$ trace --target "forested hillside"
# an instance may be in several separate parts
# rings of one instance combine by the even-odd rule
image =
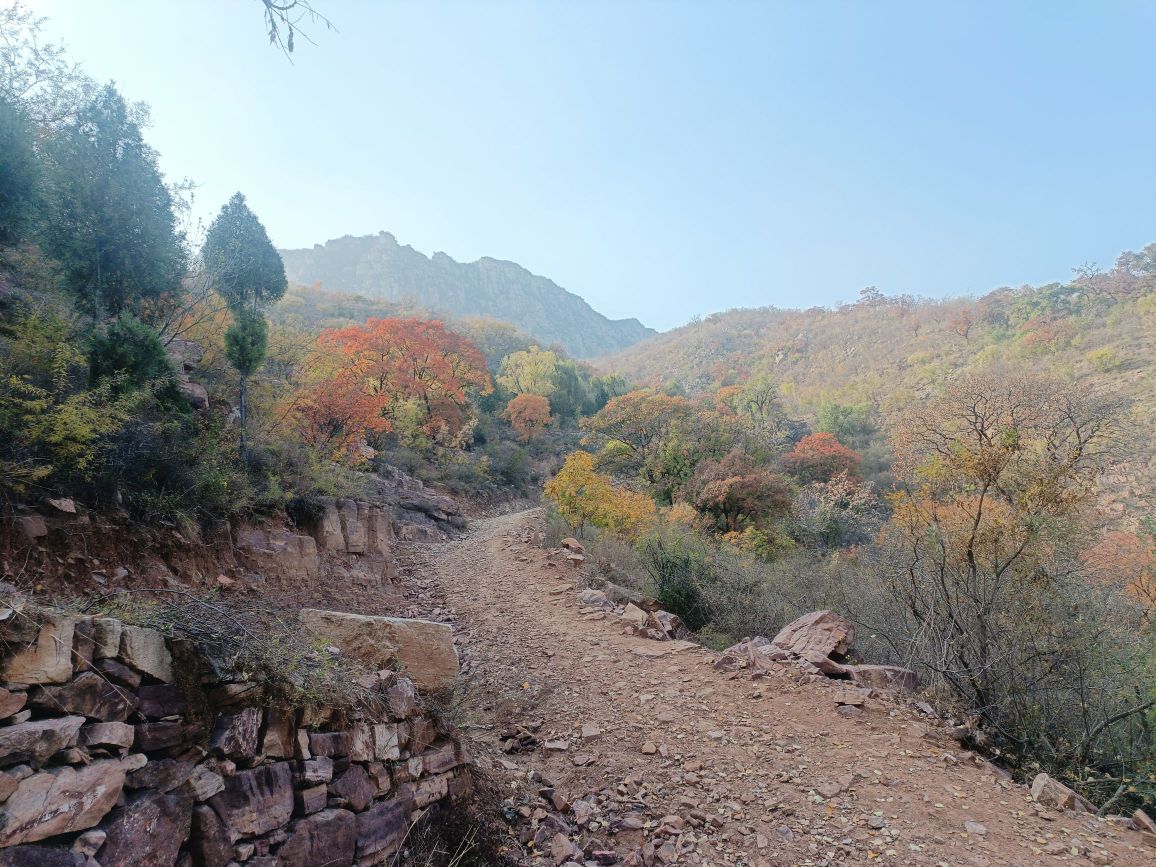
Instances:
[[[512,323],[544,345],[559,345],[572,356],[583,358],[618,351],[654,333],[635,319],[610,320],[595,311],[581,298],[513,263],[486,257],[472,263],[459,263],[440,251],[430,258],[406,245],[400,245],[392,234],[384,232],[374,236],[338,238],[309,249],[280,251],[290,280],[304,285],[320,284],[323,289],[395,301],[450,317],[484,316]]]
[[[882,425],[963,373],[1002,365],[1010,369],[1027,368],[1118,395],[1128,402],[1127,416],[1136,431],[1150,431],[1156,422],[1156,244],[1138,253],[1124,253],[1109,271],[1082,270],[1070,283],[999,289],[983,297],[943,300],[883,295],[873,289],[864,290],[859,301],[832,309],[783,310],[774,308],[740,309],[718,313],[665,333],[597,362],[603,369],[621,371],[636,383],[694,395],[745,382],[762,374],[775,380],[788,413],[814,423],[833,407]],[[1128,466],[1118,465],[1107,486],[1119,512],[1127,502],[1133,518],[1152,511],[1152,480],[1156,475],[1156,451],[1145,435],[1135,439]]]

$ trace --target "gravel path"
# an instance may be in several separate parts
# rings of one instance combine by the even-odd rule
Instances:
[[[836,714],[832,685],[796,683],[785,670],[762,678],[718,672],[711,651],[622,635],[616,618],[579,607],[572,573],[561,556],[536,546],[541,516],[534,510],[477,521],[468,536],[448,543],[408,546],[400,553],[409,614],[451,621],[457,631],[468,686],[462,714],[481,767],[491,770],[520,820],[524,864],[604,863],[771,865],[865,863],[937,865],[1156,864],[1156,853],[1134,833],[1092,818],[1043,810],[991,765],[960,748],[936,722],[903,705],[871,699],[856,719]]]

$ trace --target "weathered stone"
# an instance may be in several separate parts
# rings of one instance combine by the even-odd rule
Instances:
[[[79,618],[75,626],[72,655],[74,672],[82,672],[91,670],[95,652],[94,627],[92,618]]]
[[[178,389],[185,398],[191,408],[198,411],[204,411],[208,409],[210,405],[209,399],[206,388],[201,384],[185,379],[180,379],[177,384]]]
[[[318,547],[322,550],[337,552],[344,552],[345,548],[344,536],[342,532],[340,516],[334,501],[323,501],[321,512],[312,525],[312,534]]]
[[[299,790],[294,793],[294,815],[306,815],[317,812],[325,808],[328,798],[328,785],[321,784],[308,788]]]
[[[359,504],[353,500],[345,499],[339,499],[336,503],[346,550],[349,553],[365,553],[367,540],[367,528],[365,523],[361,518],[360,511],[366,510],[364,505],[359,511]]]
[[[276,854],[284,864],[296,867],[326,867],[353,863],[357,839],[357,823],[353,814],[345,810],[331,808],[292,822],[289,839],[277,849]]]
[[[641,628],[645,626],[649,618],[648,613],[632,603],[628,603],[622,615],[622,620],[628,624],[636,628]]]
[[[67,848],[36,845],[22,845],[0,850],[0,867],[84,867],[86,859],[81,853],[73,851]]]
[[[336,645],[344,655],[365,663],[378,670],[391,668],[395,663],[423,690],[437,690],[449,686],[458,675],[459,664],[451,627],[447,624],[421,620],[361,615],[307,608],[300,612],[301,622],[312,632]]]
[[[1060,810],[1095,813],[1096,809],[1090,802],[1069,788],[1045,773],[1040,773],[1033,780],[1031,787],[1031,796],[1037,802]]]
[[[374,506],[369,509],[367,525],[367,554],[383,558],[389,557],[391,550],[391,541],[393,537],[392,522],[384,509]]]
[[[1142,832],[1156,836],[1156,822],[1142,809],[1138,808],[1132,815],[1131,819],[1134,826]]]
[[[670,638],[677,638],[691,634],[678,615],[662,610],[651,612],[649,619],[650,626],[661,631]]]
[[[586,588],[580,592],[578,597],[580,604],[607,611],[612,611],[615,606],[609,599],[603,591],[591,588]]]
[[[351,748],[351,738],[348,732],[319,732],[309,734],[309,747],[313,756],[322,757],[349,757]]]
[[[448,793],[448,785],[451,774],[442,774],[425,778],[414,784],[412,789],[415,806],[419,808],[427,806],[432,803],[445,797]]]
[[[400,747],[398,727],[396,724],[374,724],[371,729],[373,740],[373,754],[370,758],[375,758],[381,760],[396,760],[400,758]]]
[[[194,767],[192,762],[176,759],[161,759],[151,761],[142,768],[130,773],[126,779],[126,787],[133,789],[149,788],[167,793],[186,783],[190,778]]]
[[[11,646],[29,644],[35,640],[39,632],[40,623],[24,611],[10,606],[18,603],[14,599],[6,598],[0,606],[0,642]],[[10,647],[5,649],[6,653],[12,651]]]
[[[214,810],[206,805],[194,807],[191,826],[192,832],[189,846],[195,862],[199,867],[225,867],[232,860],[233,848],[224,824]]]
[[[581,554],[585,554],[585,549],[581,542],[575,538],[571,537],[561,539],[561,544],[564,549]]]
[[[288,763],[282,762],[239,772],[227,780],[223,791],[208,801],[224,822],[232,840],[264,834],[284,824],[290,819],[293,809],[292,773]]]
[[[220,714],[208,746],[213,752],[235,760],[252,760],[256,755],[263,714],[260,708],[250,707],[236,713]]]
[[[456,746],[453,742],[447,742],[424,752],[421,756],[423,763],[423,769],[426,774],[440,774],[453,769],[460,763],[458,757]]]
[[[13,527],[17,534],[27,543],[31,543],[48,535],[48,528],[43,516],[36,514],[20,516],[13,519]]]
[[[141,685],[141,675],[115,659],[107,658],[98,660],[93,664],[96,671],[112,683],[135,691]]]
[[[789,623],[772,639],[771,644],[774,648],[802,656],[809,651],[818,652],[824,657],[835,658],[838,662],[850,652],[854,641],[854,626],[844,618],[828,609],[806,614]]]
[[[123,626],[122,622],[112,618],[94,618],[93,623],[94,658],[99,659],[113,658],[119,655]]]
[[[20,711],[24,706],[27,700],[27,694],[23,692],[14,692],[4,688],[0,688],[0,719],[5,719]]]
[[[30,695],[30,703],[32,707],[42,711],[82,715],[94,720],[122,722],[134,711],[138,703],[137,697],[125,687],[115,685],[99,674],[90,671],[80,674],[74,681],[61,686],[50,686],[37,689]]]
[[[136,747],[143,752],[151,752],[178,746],[184,742],[186,733],[186,725],[179,721],[159,721],[139,724],[136,727]]]
[[[898,666],[886,665],[863,665],[845,666],[845,670],[849,673],[852,682],[866,688],[885,690],[897,690],[903,692],[916,692],[919,687],[918,675],[912,670]]]
[[[329,786],[330,793],[345,800],[354,812],[360,812],[366,808],[376,795],[375,787],[370,781],[363,765],[354,764]]]
[[[126,723],[120,722],[99,722],[83,726],[79,738],[79,745],[88,748],[128,748],[132,746],[135,735],[134,727]]]
[[[155,630],[125,625],[122,628],[121,645],[119,655],[120,660],[132,668],[165,683],[171,683],[174,679],[171,656],[162,634]]]
[[[0,728],[0,768],[27,762],[41,764],[57,752],[77,745],[80,730],[86,718],[79,716],[64,717],[25,722]]]
[[[185,785],[191,796],[198,802],[206,801],[223,790],[225,785],[223,777],[211,769],[203,765],[199,765],[193,769]]]
[[[296,732],[294,715],[278,709],[271,709],[266,712],[265,729],[261,739],[260,753],[268,758],[292,758],[294,754],[294,739]]]
[[[371,782],[375,788],[375,797],[379,797],[384,794],[390,791],[392,787],[392,781],[387,766],[382,762],[378,761],[369,763],[366,766],[367,773]]]
[[[356,816],[357,841],[356,846],[356,858],[367,859],[371,856],[382,856],[396,852],[406,835],[408,828],[408,818],[415,805],[412,796],[402,796],[376,804],[365,812]]]
[[[119,760],[97,761],[81,768],[63,767],[44,771],[21,780],[16,790],[5,803],[3,825],[0,829],[0,848],[32,842],[93,827],[113,808],[123,787],[125,771]]]
[[[139,688],[138,693],[140,699],[139,712],[150,719],[159,719],[184,714],[187,710],[187,704],[174,685],[166,683],[151,685],[144,685]]]
[[[350,749],[349,756],[352,761],[367,762],[375,759],[373,726],[368,723],[360,722],[352,725],[349,730],[350,740]]]
[[[413,716],[417,708],[415,684],[407,677],[399,677],[386,691],[386,704],[391,715],[398,720],[403,720]]]
[[[38,684],[66,684],[73,676],[72,651],[76,618],[62,615],[46,617],[39,627],[34,644],[19,649],[4,662],[2,678],[7,682],[33,685]]]
[[[330,757],[319,756],[294,763],[293,774],[294,783],[299,786],[311,786],[321,783],[327,783],[333,778],[334,763]]]
[[[178,792],[170,794],[149,791],[135,797],[128,804],[114,811],[102,827],[108,836],[97,857],[102,867],[170,867],[176,863],[178,852],[191,831],[192,801],[186,793]]]
[[[107,833],[99,829],[93,829],[82,834],[73,841],[72,849],[87,857],[94,857],[107,838]]]

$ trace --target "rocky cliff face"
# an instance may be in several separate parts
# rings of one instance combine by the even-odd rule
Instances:
[[[432,258],[397,242],[393,235],[384,232],[374,236],[339,238],[309,249],[280,251],[290,280],[307,286],[319,282],[326,289],[407,302],[429,311],[451,316],[487,316],[511,323],[547,345],[559,344],[575,358],[593,357],[621,350],[655,333],[635,319],[610,320],[593,310],[585,301],[546,278],[535,275],[515,263],[488,258],[461,264],[443,253],[435,253]]]

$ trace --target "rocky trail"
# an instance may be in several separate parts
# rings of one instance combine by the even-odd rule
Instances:
[[[717,653],[682,642],[659,642],[622,633],[619,618],[580,606],[573,574],[564,557],[531,544],[541,517],[532,511],[478,521],[467,536],[447,543],[410,546],[401,554],[410,614],[453,622],[468,686],[461,722],[473,743],[478,763],[502,787],[508,813],[520,821],[523,863],[816,865],[858,862],[913,865],[1154,864],[1156,853],[1136,832],[1086,814],[1058,812],[1041,805],[997,768],[959,746],[937,720],[889,699],[868,699],[854,716],[838,713],[833,698],[836,682],[800,684],[786,672],[728,674],[715,668]]]

